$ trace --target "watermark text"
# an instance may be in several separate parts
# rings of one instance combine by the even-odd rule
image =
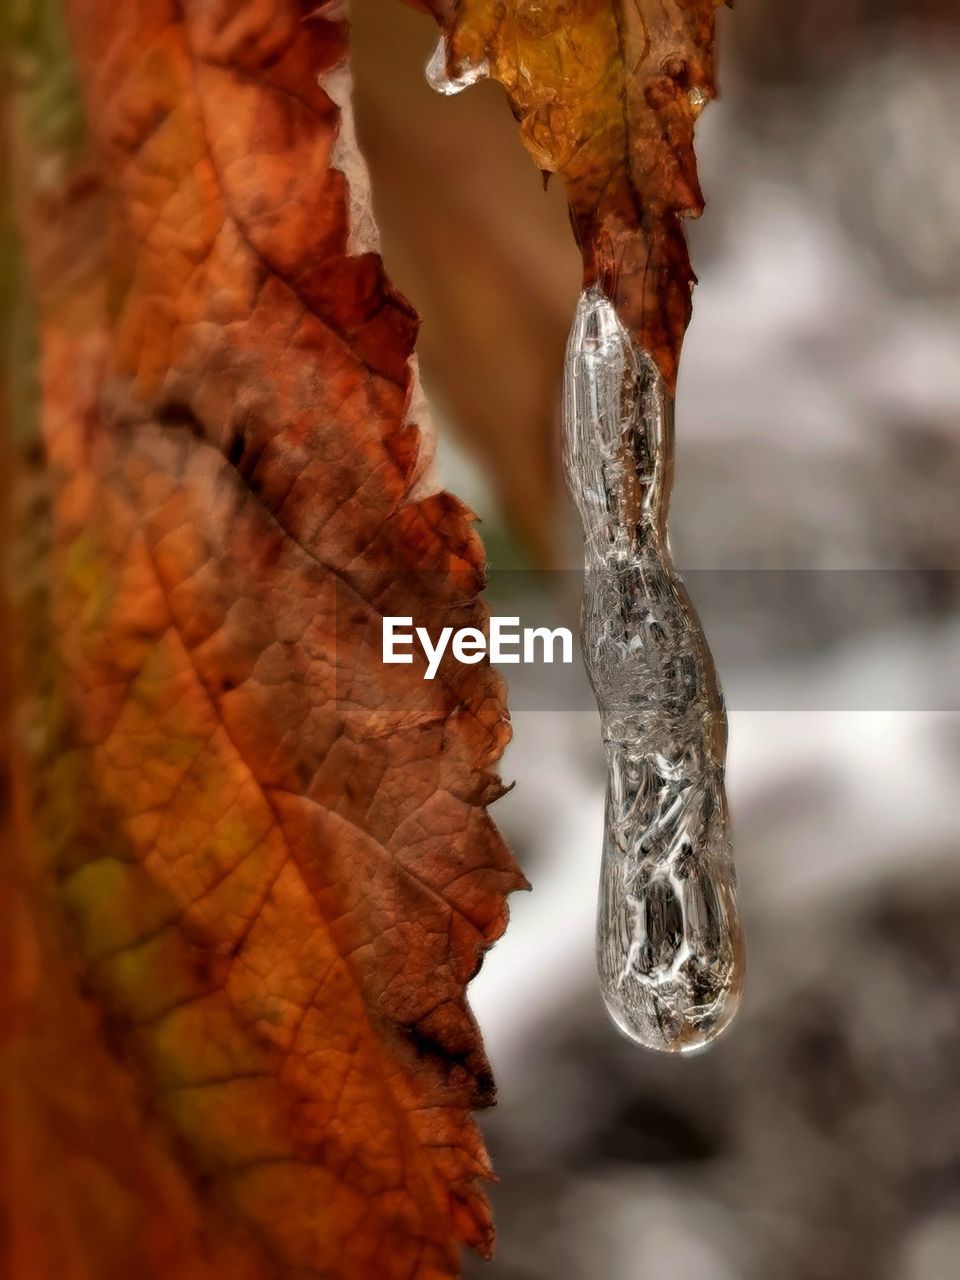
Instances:
[[[414,650],[418,644],[426,660],[424,679],[434,680],[448,647],[456,661],[469,665],[480,663],[487,655],[493,664],[573,663],[573,637],[569,628],[521,627],[519,617],[491,616],[489,620],[489,636],[476,627],[455,628],[449,626],[442,628],[434,640],[425,626],[414,627],[412,616],[385,616],[382,629],[382,659],[385,664],[414,664]]]

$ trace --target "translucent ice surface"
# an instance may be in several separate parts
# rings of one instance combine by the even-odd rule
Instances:
[[[451,96],[459,93],[489,75],[489,64],[485,61],[475,64],[464,62],[452,70],[446,38],[441,36],[425,68],[425,74],[428,84],[437,92],[445,96]]]
[[[597,955],[602,992],[612,1019],[629,1037],[650,1048],[669,1051],[695,1050],[719,1033],[735,1013],[742,989],[744,960],[724,788],[726,722],[723,701],[701,627],[670,556],[666,527],[673,458],[673,401],[652,359],[634,346],[608,298],[594,286],[581,295],[567,348],[564,385],[564,462],[568,485],[583,522],[585,549],[585,579],[582,618],[582,650],[598,704],[609,772],[598,915]]]

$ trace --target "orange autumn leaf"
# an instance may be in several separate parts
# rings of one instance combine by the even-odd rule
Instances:
[[[481,1186],[490,1166],[470,1111],[492,1101],[492,1081],[464,988],[505,923],[505,895],[524,882],[485,810],[502,789],[493,770],[509,734],[501,684],[489,667],[446,663],[428,684],[420,666],[384,667],[379,650],[383,615],[412,615],[420,625],[482,625],[483,552],[465,508],[432,484],[413,354],[417,317],[384,277],[348,112],[347,29],[335,5],[249,0],[69,0],[68,19],[90,145],[73,161],[28,136],[20,142],[18,183],[39,322],[52,551],[35,556],[43,587],[28,600],[20,630],[34,690],[24,701],[26,760],[19,760],[14,890],[2,903],[11,958],[3,1061],[9,1141],[5,1164],[10,1280],[311,1277],[434,1280],[459,1275],[459,1244],[489,1252],[492,1224]]]
[[[675,384],[680,347],[690,317],[693,277],[681,219],[701,214],[703,206],[693,147],[694,125],[706,101],[715,95],[714,38],[716,11],[723,0],[507,0],[414,0],[415,7],[431,10],[441,27],[446,78],[456,85],[486,73],[504,86],[525,144],[543,173],[561,176],[584,259],[585,284],[600,283],[638,344],[654,357],[670,387]]]

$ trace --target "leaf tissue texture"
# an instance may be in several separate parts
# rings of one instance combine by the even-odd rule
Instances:
[[[475,74],[488,74],[504,85],[524,142],[543,172],[562,177],[584,259],[585,285],[600,283],[637,343],[654,357],[670,387],[675,384],[680,347],[690,317],[693,276],[682,227],[683,216],[699,216],[703,207],[693,148],[694,125],[706,101],[715,95],[714,40],[716,13],[720,0],[456,0],[414,0],[434,13],[444,35],[448,78],[461,84]]]
[[[350,117],[346,27],[340,6],[285,0],[68,0],[67,16],[88,139],[69,157],[34,132],[21,139],[18,188],[38,315],[51,548],[37,547],[21,636],[33,692],[24,700],[16,890],[9,904],[11,1008],[4,1048],[10,1142],[5,1161],[10,1280],[329,1278],[335,1280],[432,1280],[460,1275],[459,1245],[489,1252],[492,1230],[481,1183],[491,1170],[470,1110],[492,1101],[492,1080],[464,989],[505,924],[505,894],[525,883],[485,810],[503,790],[493,770],[509,735],[501,683],[488,666],[448,665],[429,683],[418,666],[381,665],[381,615],[414,615],[421,625],[483,625],[483,552],[466,508],[432,485],[412,353],[418,318],[385,279]]]

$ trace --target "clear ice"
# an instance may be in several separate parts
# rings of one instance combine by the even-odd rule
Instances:
[[[451,96],[461,92],[489,75],[489,63],[485,60],[478,63],[463,62],[452,69],[446,38],[442,34],[425,67],[425,76],[430,87],[435,91],[445,96]]]
[[[694,609],[671,560],[666,525],[673,461],[673,400],[652,358],[633,344],[605,293],[592,286],[580,298],[567,347],[564,380],[564,464],[567,482],[583,523],[585,556],[581,647],[598,705],[609,768],[597,927],[597,958],[603,997],[612,1019],[628,1037],[650,1048],[673,1052],[693,1050],[713,1039],[736,1013],[743,984],[744,957],[724,786],[726,717],[713,663]]]

